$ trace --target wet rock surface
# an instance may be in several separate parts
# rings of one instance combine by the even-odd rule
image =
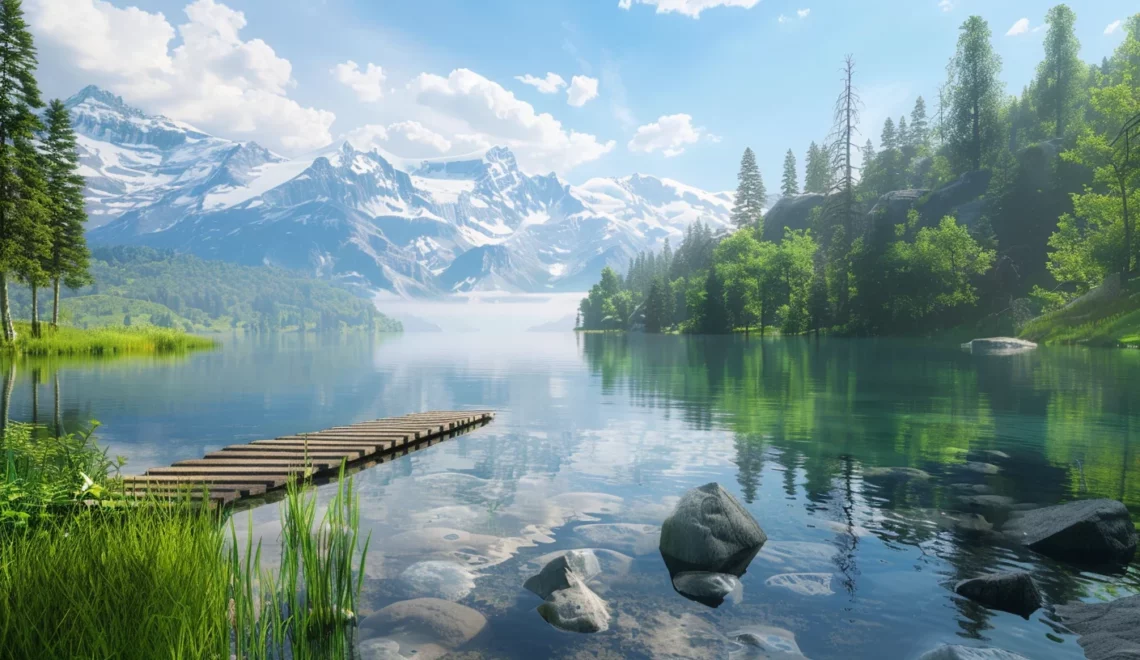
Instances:
[[[767,540],[767,536],[756,521],[733,496],[717,483],[710,483],[686,492],[671,515],[666,519],[661,528],[660,551],[671,574],[689,571],[699,571],[742,575],[753,558]]]
[[[737,577],[729,574],[695,571],[697,572],[682,572],[672,576],[672,583],[675,590],[690,599],[715,608],[721,604],[734,593],[739,597],[742,593],[742,585]]]
[[[592,633],[604,631],[609,628],[610,616],[607,604],[596,594],[592,592],[578,576],[568,570],[565,574],[569,583],[568,587],[554,591],[546,601],[538,607],[538,612],[548,623],[562,630],[573,632]]]
[[[1020,571],[988,575],[961,581],[955,585],[955,592],[987,607],[1020,615],[1026,618],[1042,606],[1042,596],[1029,573]]]
[[[1075,603],[1057,606],[1055,610],[1057,617],[1071,630],[1079,635],[1078,642],[1090,660],[1103,660],[1133,658],[1140,658],[1140,594],[1106,603]]]
[[[1079,501],[1020,512],[1008,521],[1001,531],[1010,539],[1037,552],[1059,559],[1087,565],[1129,562],[1135,554],[1137,543],[1137,533],[1127,509],[1121,502],[1105,499]]]
[[[356,632],[359,650],[367,648],[374,658],[414,657],[418,660],[437,658],[459,649],[486,628],[487,620],[483,614],[469,607],[438,598],[420,598],[394,603],[363,619]]]
[[[570,574],[576,575],[583,581],[589,580],[601,572],[599,561],[594,552],[590,550],[571,550],[550,560],[537,575],[533,576],[524,583],[524,588],[544,599],[548,599],[555,591],[571,587]]]

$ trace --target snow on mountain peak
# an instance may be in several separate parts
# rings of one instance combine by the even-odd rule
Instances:
[[[132,243],[179,249],[214,258],[254,264],[271,263],[324,276],[347,278],[404,295],[495,289],[518,291],[585,290],[606,265],[622,268],[637,250],[656,249],[664,238],[680,237],[688,223],[700,218],[714,225],[727,225],[732,200],[670,180],[638,175],[616,179],[593,179],[575,188],[554,174],[531,176],[521,171],[512,150],[500,145],[470,156],[408,161],[371,147],[359,148],[346,139],[294,159],[285,159],[253,143],[239,143],[205,134],[187,125],[129,107],[118,96],[90,86],[68,100],[79,139],[93,243]]]

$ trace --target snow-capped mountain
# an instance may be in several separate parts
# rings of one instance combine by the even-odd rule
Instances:
[[[667,237],[677,243],[687,225],[700,218],[718,228],[728,224],[732,195],[704,191],[670,180],[638,175],[616,179],[592,179],[580,186],[569,186],[555,174],[529,175],[520,170],[511,151],[497,147],[470,159],[409,163],[375,150],[365,151],[343,141],[297,158],[284,158],[251,142],[239,143],[206,134],[189,125],[128,107],[120,98],[91,86],[67,101],[79,138],[93,244],[148,244],[246,264],[273,264],[409,295],[490,290],[529,292],[582,290],[592,284],[605,264],[623,268],[637,250],[657,248]]]

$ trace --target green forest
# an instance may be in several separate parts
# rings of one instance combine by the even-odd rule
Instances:
[[[258,332],[307,329],[320,331],[352,328],[386,332],[399,332],[402,324],[377,312],[371,302],[333,284],[277,268],[243,266],[143,247],[118,247],[92,249],[90,261],[91,284],[61,292],[61,321],[82,328],[123,325],[152,325],[192,331],[219,331],[237,328]],[[15,316],[30,314],[30,289],[16,286],[9,295]]]
[[[878,132],[878,146],[864,137],[855,58],[846,58],[830,133],[807,149],[802,188],[794,150],[785,153],[779,200],[769,208],[767,190],[751,149],[743,152],[733,213],[734,231],[717,233],[700,221],[688,229],[679,245],[632,258],[623,277],[609,267],[579,305],[579,329],[701,333],[760,332],[926,336],[956,330],[989,334],[1028,334],[1037,339],[1121,344],[1136,341],[1140,323],[1140,287],[1135,279],[1139,248],[1133,221],[1140,203],[1140,13],[1125,20],[1126,38],[1111,56],[1093,64],[1080,61],[1075,12],[1062,3],[1047,11],[1043,58],[1030,85],[1011,95],[1001,82],[1002,62],[992,47],[993,31],[984,19],[972,15],[961,25],[957,45],[936,99],[915,98],[909,115],[887,119]]]

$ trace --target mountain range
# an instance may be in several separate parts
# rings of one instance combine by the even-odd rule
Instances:
[[[237,142],[205,133],[190,125],[128,106],[121,98],[92,85],[66,101],[78,136],[92,244],[139,244],[249,265],[274,265],[410,297],[492,290],[519,292],[578,291],[590,287],[606,264],[622,269],[639,250],[659,248],[666,238],[678,245],[686,227],[699,218],[718,229],[728,226],[732,193],[711,193],[668,179],[640,175],[591,179],[579,186],[570,185],[555,174],[529,175],[520,170],[512,152],[499,146],[468,158],[411,161],[341,141],[300,157],[286,158],[251,142]]]

